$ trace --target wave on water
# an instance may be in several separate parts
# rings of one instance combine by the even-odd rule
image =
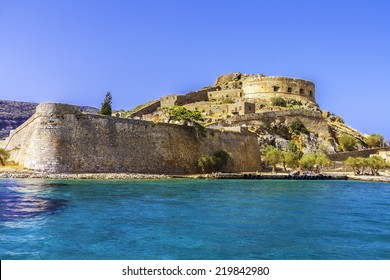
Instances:
[[[0,221],[14,221],[16,220],[32,218],[37,216],[51,214],[57,211],[66,204],[67,201],[62,199],[52,199],[45,197],[48,191],[49,185],[32,185],[32,186],[13,185],[5,188],[0,188]]]

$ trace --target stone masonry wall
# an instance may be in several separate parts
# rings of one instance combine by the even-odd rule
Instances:
[[[329,157],[332,161],[344,161],[349,157],[355,157],[353,158],[360,157],[366,158],[369,157],[371,155],[376,154],[380,151],[390,151],[390,148],[374,148],[372,149],[361,150],[355,151],[343,152],[335,154],[330,154],[328,155]]]
[[[234,99],[241,98],[243,93],[241,89],[231,89],[229,90],[210,91],[208,93],[208,99],[210,100],[217,101],[221,101],[225,100],[229,98]]]
[[[183,95],[176,94],[165,96],[161,98],[160,97],[161,107],[168,106],[168,107],[175,106],[182,106],[188,104],[205,101],[209,100],[208,96],[208,92],[210,91],[214,91],[215,90],[214,86],[203,90],[193,91]]]
[[[43,103],[38,106],[35,115],[11,134],[6,143],[7,149],[11,151],[11,159],[28,168],[50,172],[71,172],[75,173],[90,172],[119,172],[169,174],[186,174],[198,172],[197,161],[201,154],[211,154],[220,149],[224,149],[232,154],[232,159],[225,171],[233,172],[248,171],[256,171],[260,165],[260,156],[255,135],[248,132],[225,132],[208,129],[205,137],[199,136],[199,141],[193,127],[168,124],[156,124],[148,121],[123,119],[107,116],[81,114],[77,107],[63,104]]]
[[[214,127],[223,126],[227,126],[231,125],[235,126],[244,124],[248,126],[264,127],[269,126],[273,121],[277,120],[281,122],[291,123],[296,118],[300,119],[305,126],[309,131],[316,132],[325,139],[332,139],[332,134],[329,127],[326,122],[322,117],[321,113],[317,111],[311,111],[300,109],[296,109],[294,110],[286,110],[263,112],[251,114],[241,115],[237,115],[219,123]]]
[[[138,117],[142,118],[143,115],[150,114],[156,111],[161,105],[160,101],[154,101],[144,106],[140,109],[134,113],[130,115],[131,118]]]
[[[315,102],[315,86],[312,82],[300,79],[284,77],[264,76],[255,76],[243,80],[242,88],[244,92],[244,97],[249,98],[266,98],[275,97],[292,98],[299,99],[303,101],[307,100],[310,101]]]

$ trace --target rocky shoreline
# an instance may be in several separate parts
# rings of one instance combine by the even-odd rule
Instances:
[[[322,175],[304,176],[296,177],[286,174],[276,174],[264,173],[260,174],[256,173],[223,173],[205,174],[183,175],[172,175],[150,174],[118,173],[82,173],[78,174],[64,173],[49,173],[24,170],[19,170],[5,169],[0,171],[0,179],[42,179],[65,180],[143,180],[147,179],[151,180],[180,178],[193,179],[273,179],[300,180],[352,180],[376,182],[390,182],[390,175],[375,176],[359,175],[352,175],[349,173],[343,173],[333,172]]]
[[[377,182],[390,182],[390,176],[376,176],[358,175],[349,175],[348,178],[350,180],[366,181]]]
[[[27,178],[36,179],[42,179],[65,180],[127,180],[162,179],[168,179],[172,178],[171,176],[156,174],[145,174],[123,173],[91,173],[73,174],[63,173],[57,174],[40,172],[22,171],[5,171],[0,173],[0,178],[5,179],[29,179]]]

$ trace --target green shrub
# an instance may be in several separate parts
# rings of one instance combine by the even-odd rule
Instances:
[[[308,134],[310,133],[306,127],[304,125],[300,119],[296,118],[289,124],[289,128],[291,132],[292,133],[297,135],[301,133]]]
[[[299,161],[299,166],[304,170],[312,170],[314,166],[316,163],[316,158],[315,154],[304,154]]]
[[[344,152],[353,150],[355,147],[356,143],[356,139],[353,137],[347,134],[342,134],[338,139],[340,147]]]
[[[315,156],[316,156],[315,163],[317,166],[317,171],[321,171],[325,166],[325,168],[330,166],[331,165],[331,161],[328,156],[324,153],[316,153]]]
[[[287,105],[286,101],[284,101],[286,100],[280,97],[272,97],[271,100],[272,107],[273,106],[286,107]]]
[[[213,155],[201,155],[198,160],[198,167],[200,167],[203,173],[222,171],[224,167],[225,168],[231,158],[231,154],[224,150],[219,150],[215,152],[214,151]]]
[[[372,134],[366,138],[365,141],[368,146],[372,148],[377,147],[381,147],[384,141],[383,136],[378,134]]]
[[[215,164],[215,159],[213,156],[201,155],[198,160],[198,167],[200,167],[203,173],[207,173],[211,172],[213,167]]]
[[[0,148],[0,162],[4,167],[6,163],[10,156],[9,152],[6,150],[2,148]]]
[[[287,150],[293,152],[293,153],[297,153],[299,151],[297,146],[294,141],[290,140],[288,143],[287,148]]]
[[[215,166],[217,170],[221,171],[225,166],[226,168],[226,166],[228,162],[230,158],[231,160],[231,154],[229,153],[225,150],[217,150],[213,155],[216,159],[216,166]]]
[[[231,97],[227,97],[223,99],[222,102],[224,104],[233,104],[234,102],[234,101]]]

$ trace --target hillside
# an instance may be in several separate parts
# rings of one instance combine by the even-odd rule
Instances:
[[[0,100],[0,139],[8,136],[10,131],[18,127],[34,114],[37,103]],[[81,109],[82,112],[97,113],[98,109],[91,107],[86,106],[82,106]]]
[[[34,114],[37,103],[24,102],[8,101],[0,100],[0,138],[4,138],[4,137],[8,136],[10,130],[15,129],[28,119],[28,118]]]

